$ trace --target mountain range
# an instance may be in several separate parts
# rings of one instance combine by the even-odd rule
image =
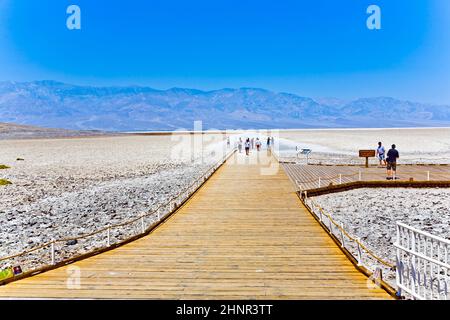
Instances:
[[[194,120],[202,120],[204,129],[316,128],[397,127],[450,126],[450,106],[426,104],[400,100],[389,97],[361,98],[350,102],[332,98],[326,99],[315,99],[288,93],[279,93],[257,88],[225,89],[210,91],[176,88],[161,90],[138,86],[110,87],[77,86],[54,81],[37,81],[33,82],[0,82],[0,122],[4,122],[45,127],[79,130],[128,131],[140,131],[192,129]]]

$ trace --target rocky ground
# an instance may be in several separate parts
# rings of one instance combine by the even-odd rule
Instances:
[[[13,184],[0,187],[0,244],[2,257],[33,248],[52,239],[70,238],[90,233],[108,226],[128,221],[165,203],[172,197],[189,186],[220,158],[223,152],[223,143],[214,140],[204,145],[203,162],[199,153],[180,155],[180,149],[185,151],[188,147],[180,144],[179,138],[173,139],[169,136],[129,136],[119,137],[0,141],[0,164],[8,165],[10,169],[0,170],[0,178],[8,179]],[[59,258],[68,256],[70,252],[82,253],[104,244],[106,237],[102,235],[81,241],[58,244]],[[45,248],[25,257],[11,261],[0,262],[0,267],[9,264],[20,264],[24,270],[36,267],[44,260],[49,260],[49,249]],[[134,230],[127,232],[118,230],[112,233],[112,238],[121,239],[133,234]]]
[[[336,221],[344,223],[344,227],[352,235],[360,238],[365,245],[380,257],[395,264],[395,249],[393,245],[396,235],[396,222],[398,221],[440,237],[450,239],[450,189],[415,189],[394,188],[390,189],[360,189],[339,193],[320,196],[315,198],[316,202],[323,207],[325,211],[330,213]],[[388,279],[392,284],[396,275],[392,272]]]

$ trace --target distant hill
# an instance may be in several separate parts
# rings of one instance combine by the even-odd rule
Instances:
[[[450,126],[450,106],[432,105],[398,100],[388,97],[364,98],[353,101],[345,101],[331,98],[315,99],[287,93],[277,93],[262,89],[254,88],[226,89],[211,91],[175,88],[163,91],[145,87],[96,87],[71,85],[53,81],[24,82],[0,82],[0,122],[9,122],[30,125],[78,130],[134,131],[192,129],[194,120],[202,120],[205,129],[312,128],[379,127]]]
[[[107,134],[106,132],[92,131],[84,131],[72,130],[58,129],[46,128],[8,123],[0,123],[0,140],[11,139],[17,139],[40,138],[57,138],[72,137],[91,136],[95,136]]]

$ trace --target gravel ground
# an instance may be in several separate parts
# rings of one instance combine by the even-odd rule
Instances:
[[[70,238],[93,232],[108,226],[128,221],[165,203],[170,198],[186,188],[197,179],[223,155],[223,144],[218,136],[204,144],[203,161],[200,152],[192,153],[186,152],[191,144],[191,137],[187,137],[173,139],[169,136],[128,136],[123,137],[79,138],[64,139],[0,141],[0,163],[12,168],[0,171],[0,178],[8,179],[13,185],[0,186],[0,245],[2,257],[33,248],[52,239]],[[60,257],[67,257],[69,252],[83,253],[99,246],[99,241],[104,245],[104,236],[97,239],[93,237],[85,241],[63,244],[56,250]],[[35,267],[49,258],[48,247],[15,261],[0,262],[0,267],[12,263],[21,265],[24,270]],[[123,231],[117,231],[111,235],[116,239],[125,239],[128,235]],[[21,157],[24,161],[16,161]]]
[[[344,227],[351,235],[361,238],[362,242],[378,256],[395,264],[395,249],[393,245],[395,241],[396,231],[395,226],[398,221],[440,237],[450,239],[450,189],[414,189],[398,188],[386,189],[360,189],[339,193],[325,195],[314,198],[319,205],[323,207],[325,211],[330,213],[336,221],[344,223]],[[391,284],[394,284],[395,275],[393,271],[388,278]]]

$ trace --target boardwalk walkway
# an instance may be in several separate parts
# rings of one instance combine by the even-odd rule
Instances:
[[[318,188],[319,186],[319,177],[321,181],[320,187],[326,187],[331,183],[336,184],[360,181],[386,181],[386,169],[383,167],[372,166],[368,168],[356,166],[331,166],[309,165],[293,164],[287,163],[282,166],[294,184],[301,185],[304,190]],[[450,166],[422,165],[404,165],[397,167],[397,175],[398,181],[406,181],[413,179],[416,181],[446,181],[450,180]]]
[[[306,210],[296,196],[293,186],[281,168],[272,175],[262,175],[260,169],[275,161],[264,152],[259,152],[258,163],[255,151],[249,159],[240,153],[230,160],[176,213],[148,236],[119,248],[68,266],[0,287],[0,298],[135,298],[156,299],[160,298],[177,299],[390,299],[384,290],[369,288],[367,278],[354,267],[326,233]],[[67,284],[70,271],[77,266],[81,274],[80,289],[68,289]]]

